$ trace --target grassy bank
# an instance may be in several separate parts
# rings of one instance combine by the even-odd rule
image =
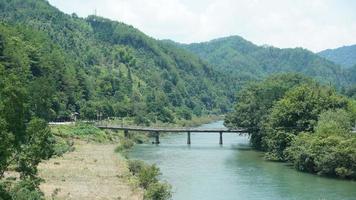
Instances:
[[[145,143],[149,141],[149,134],[136,134],[131,131],[128,138],[124,137],[124,133],[121,131],[116,132],[103,130],[99,129],[92,125],[87,123],[76,123],[78,124],[51,126],[51,130],[56,137],[56,144],[58,151],[58,156],[51,160],[43,163],[40,168],[41,175],[47,182],[40,187],[48,197],[56,197],[53,199],[71,199],[73,195],[77,200],[88,196],[88,191],[81,191],[77,187],[79,194],[68,195],[64,194],[74,192],[77,182],[76,178],[80,179],[85,178],[87,183],[93,185],[98,185],[102,180],[96,176],[99,174],[85,173],[85,169],[98,169],[97,173],[102,174],[107,173],[99,166],[105,164],[105,168],[109,161],[101,160],[115,152],[119,159],[118,164],[120,169],[117,181],[113,178],[110,182],[114,183],[121,180],[121,187],[126,188],[125,191],[131,194],[135,197],[139,196],[137,192],[129,192],[127,188],[133,188],[136,191],[141,191],[141,199],[150,200],[165,200],[171,198],[171,187],[168,183],[159,181],[160,171],[158,167],[154,165],[149,165],[141,161],[133,160],[129,160],[127,156],[128,151],[133,148],[136,143]],[[81,177],[76,177],[76,174],[81,174]],[[125,199],[130,199],[126,194]],[[100,155],[104,151],[106,155]],[[96,188],[92,189],[100,193]],[[84,170],[82,173],[77,170]],[[70,169],[69,173],[66,169]]]
[[[39,167],[39,171],[40,177],[45,180],[40,186],[41,190],[45,195],[46,199],[71,199],[75,200],[88,199],[112,199],[143,200],[143,191],[139,186],[135,187],[131,182],[134,177],[130,171],[128,160],[120,154],[115,153],[115,148],[119,142],[125,141],[123,132],[103,131],[90,124],[78,123],[79,124],[51,126],[51,130],[56,138],[56,156],[47,161],[43,161]]]
[[[127,156],[127,152],[132,149],[135,143],[142,140],[142,136],[137,138],[138,135],[133,135],[129,138],[124,138],[120,141],[118,146],[116,147],[115,152],[119,153],[127,158],[128,168],[130,172],[133,177],[130,179],[131,183],[134,187],[138,187],[144,190],[144,200],[169,200],[172,196],[171,186],[166,182],[159,181],[159,176],[161,176],[161,173],[159,169],[156,165],[150,165],[140,160],[130,160]]]

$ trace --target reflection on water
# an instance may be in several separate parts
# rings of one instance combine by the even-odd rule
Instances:
[[[173,199],[178,200],[281,200],[356,200],[356,182],[331,179],[309,174],[298,172],[285,164],[264,161],[261,153],[252,150],[248,145],[248,137],[239,135],[234,133],[223,133],[224,146],[219,146],[219,133],[192,133],[190,146],[186,145],[187,134],[183,133],[181,134],[171,134],[161,138],[161,145],[144,144],[136,146],[129,156],[134,159],[141,159],[150,163],[156,163],[160,168],[163,174],[161,179],[169,182],[173,187],[174,192]],[[216,128],[223,127],[222,121],[202,125],[206,128]]]

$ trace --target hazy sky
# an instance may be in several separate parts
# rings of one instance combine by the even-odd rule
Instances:
[[[93,14],[96,8],[98,15],[132,25],[152,37],[160,39],[170,39],[184,43],[199,42],[230,35],[239,35],[259,45],[266,44],[278,47],[303,47],[315,51],[339,47],[345,45],[356,44],[356,0],[49,0],[50,3],[66,13],[76,13],[82,17]]]

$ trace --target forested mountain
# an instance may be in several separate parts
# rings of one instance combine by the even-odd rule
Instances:
[[[74,14],[70,15],[64,14],[44,0],[1,0],[0,5],[0,55],[1,77],[2,83],[10,87],[16,87],[21,95],[26,106],[30,107],[30,111],[24,115],[38,116],[48,120],[68,119],[75,111],[84,119],[95,119],[99,116],[103,117],[123,117],[130,116],[135,117],[136,123],[147,123],[156,121],[171,122],[176,118],[189,118],[194,114],[226,112],[230,106],[236,90],[237,81],[230,76],[214,70],[196,56],[181,48],[150,38],[132,26],[95,16],[80,18]],[[0,101],[5,101],[7,95],[0,95]],[[1,111],[5,111],[7,106],[0,106]],[[2,93],[6,92],[6,87],[2,87]]]
[[[194,53],[214,66],[221,71],[233,74],[241,80],[260,79],[270,74],[278,72],[298,72],[314,78],[325,83],[330,83],[341,86],[350,84],[350,78],[341,67],[305,49],[299,48],[294,48],[282,49],[269,46],[258,46],[238,36],[229,37],[217,39],[208,42],[188,44],[190,45],[177,44]]]
[[[333,49],[329,49],[322,51],[318,53],[319,55],[342,66],[346,68],[349,68],[355,65],[356,65],[356,45],[353,45],[349,46],[344,46],[339,48]]]

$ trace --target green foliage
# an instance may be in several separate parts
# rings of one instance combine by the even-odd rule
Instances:
[[[29,106],[30,110],[29,114],[48,120],[70,120],[74,113],[79,113],[80,118],[89,120],[104,119],[108,117],[134,117],[136,124],[147,124],[158,121],[173,123],[176,118],[188,118],[193,115],[227,112],[234,98],[234,92],[237,87],[235,79],[231,76],[217,72],[197,57],[182,49],[164,42],[152,39],[131,26],[95,16],[90,16],[84,19],[64,14],[50,5],[45,0],[0,1],[0,17],[5,24],[0,24],[1,46],[6,62],[0,59],[0,65],[19,65],[14,61],[21,60],[18,68],[23,74],[20,80],[25,84],[25,88],[18,87],[14,84],[7,91],[20,95],[27,92],[30,96]],[[227,105],[217,104],[217,98]],[[22,109],[16,105],[12,105],[9,109],[14,107]],[[17,103],[9,99],[9,103]]]
[[[129,160],[128,163],[128,167],[131,173],[135,176],[139,174],[145,165],[146,164],[142,161],[140,160]]]
[[[97,133],[103,131],[93,125],[84,123],[76,123],[74,128],[72,130],[72,134],[79,136],[90,135],[99,134]]]
[[[158,176],[161,175],[159,169],[159,168],[154,165],[145,165],[140,171],[138,175],[139,180],[140,184],[140,186],[146,189],[152,184],[158,182]]]
[[[247,86],[242,90],[238,92],[237,97],[237,103],[235,107],[234,111],[225,118],[225,125],[231,128],[237,127],[246,128],[248,129],[251,136],[251,142],[254,147],[258,149],[262,149],[262,140],[263,134],[261,131],[264,123],[267,119],[271,109],[276,101],[280,100],[288,90],[299,85],[303,83],[311,83],[311,81],[303,76],[298,74],[278,74],[270,77],[264,81],[259,83],[253,83]]]
[[[259,83],[255,83],[241,91],[238,95],[238,101],[235,108],[235,111],[228,116],[225,121],[230,128],[239,127],[248,128],[251,135],[251,143],[256,148],[266,151],[265,158],[269,160],[280,161],[288,161],[293,163],[298,170],[330,176],[355,179],[356,173],[356,156],[355,135],[350,133],[355,117],[355,104],[354,100],[349,99],[336,93],[334,89],[316,83],[304,78],[293,75],[278,75]]]
[[[344,67],[347,68],[354,66],[356,63],[356,45],[352,45],[350,46],[344,46],[339,48],[333,49],[329,49],[319,52],[318,54],[323,57],[338,64],[339,64]]]
[[[144,199],[147,200],[166,200],[171,199],[172,196],[171,187],[169,184],[165,183],[161,183],[157,182],[150,185],[150,186],[147,190],[144,195]]]
[[[338,110],[329,110],[320,114],[317,124],[315,128],[315,133],[321,135],[325,134],[328,135],[334,134],[339,135],[343,135],[350,134],[351,129],[352,125],[351,120],[351,116],[346,111],[341,109],[336,109]]]
[[[134,141],[130,140],[132,139],[128,139],[124,138],[126,139],[121,139],[118,146],[115,149],[116,152],[120,152],[122,151],[131,149],[134,145],[135,144]]]
[[[138,178],[140,186],[145,189],[144,198],[146,200],[167,200],[171,198],[172,196],[171,186],[167,183],[163,183],[158,181],[158,176],[162,175],[161,174],[159,170],[159,168],[154,165],[150,165],[146,164],[142,161],[138,160],[129,160],[129,169],[132,174]]]
[[[16,169],[21,175],[21,177],[28,177],[35,178],[37,174],[37,166],[42,159],[48,159],[53,155],[54,139],[45,121],[35,118],[30,121],[27,127],[26,132],[27,133],[25,143],[21,145],[21,154],[17,155],[16,158],[18,165]]]
[[[316,84],[308,85],[303,84],[288,91],[282,99],[275,103],[269,114],[268,118],[265,122],[263,131],[265,134],[262,141],[266,150],[276,158],[280,160],[284,160],[284,151],[290,144],[293,138],[291,135],[296,135],[302,132],[312,132],[317,124],[320,113],[330,109],[347,108],[347,99],[336,94],[335,91],[327,87],[321,86]],[[321,116],[321,123],[328,123],[324,121],[330,120],[327,112]]]
[[[312,85],[302,85],[291,90],[287,92],[283,99],[282,99],[275,104],[271,112],[270,117],[268,121],[268,125],[273,129],[277,129],[287,131],[295,134],[299,132],[306,131],[312,131],[318,119],[319,114],[324,111],[330,109],[346,108],[348,103],[347,99],[341,96],[336,94],[334,90],[327,87],[322,86],[318,85]]]
[[[65,138],[60,137],[56,137],[54,146],[53,151],[53,156],[61,156],[65,153],[69,152],[74,151],[74,145],[73,141],[70,140]]]
[[[259,80],[275,73],[286,72],[291,72],[300,73],[309,76],[322,83],[327,84],[332,83],[337,86],[346,86],[352,83],[356,84],[356,78],[355,73],[348,73],[346,69],[341,68],[340,66],[305,49],[299,48],[293,48],[282,49],[269,46],[258,46],[238,36],[231,36],[229,37],[216,39],[208,42],[190,44],[188,45],[177,45],[186,49],[199,56],[214,66],[221,72],[233,74],[241,85],[252,80]],[[353,78],[353,82],[349,81]]]
[[[0,128],[2,140],[0,152],[1,154],[0,176],[2,177],[4,172],[8,170],[10,165],[18,172],[20,173],[20,182],[11,182],[5,183],[0,180],[0,193],[6,199],[32,199],[34,200],[43,199],[43,195],[38,188],[40,180],[37,176],[37,167],[41,160],[50,158],[53,154],[54,139],[45,121],[35,118],[33,118],[26,126],[25,134],[21,139],[21,141],[13,142],[15,136],[4,126]],[[20,146],[16,145],[20,142]]]
[[[356,177],[356,136],[349,136],[333,134],[328,135],[326,134],[309,134],[305,133],[297,136],[295,140],[287,150],[289,160],[293,162],[295,166],[298,170],[324,175],[355,179]]]
[[[314,134],[302,134],[296,137],[296,139],[286,151],[290,159],[299,170],[306,171],[323,175],[335,176],[343,178],[349,178],[356,179],[356,144],[355,146],[356,139],[355,135],[350,134],[351,120],[349,113],[344,110],[337,109],[339,110],[328,110],[320,115]]]
[[[348,106],[347,111],[349,112],[353,126],[355,127],[356,125],[356,100],[350,100],[348,104]]]
[[[0,118],[0,142],[1,140],[0,147],[0,177],[1,177],[9,164],[9,160],[14,150],[13,148],[12,150],[13,144],[13,135],[8,132],[6,126],[6,121]]]
[[[37,181],[30,180],[26,179],[28,180],[23,180],[15,184],[12,189],[11,192],[12,199],[17,200],[43,200],[43,194],[38,187],[38,183],[35,182]]]
[[[117,134],[113,134],[112,132],[108,131],[104,131],[89,123],[77,123],[74,125],[63,125],[53,126],[51,129],[53,133],[57,136],[64,138],[72,139],[73,138],[77,138],[88,141],[93,141],[101,143],[104,142],[112,141],[116,141],[117,139]],[[64,144],[63,148],[67,148],[71,149],[71,147],[66,144]]]

